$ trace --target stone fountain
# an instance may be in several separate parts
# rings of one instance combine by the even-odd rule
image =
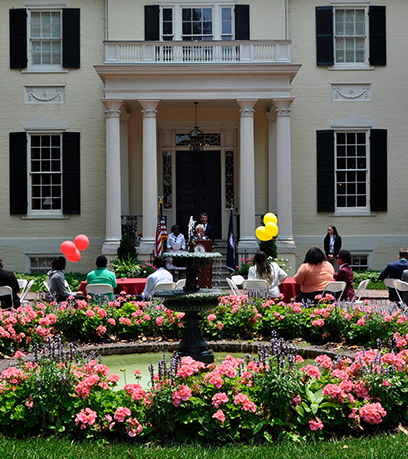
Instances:
[[[194,234],[195,228],[195,221],[190,217],[188,234],[189,238],[188,251],[184,252],[170,253],[164,253],[162,257],[166,258],[171,257],[173,265],[177,267],[185,267],[186,279],[186,283],[183,289],[160,291],[159,296],[164,299],[164,305],[169,309],[176,312],[184,312],[185,315],[182,320],[184,327],[183,337],[179,345],[178,353],[181,357],[186,356],[190,356],[195,360],[213,364],[214,358],[213,352],[208,348],[208,344],[203,337],[201,329],[202,319],[200,313],[208,312],[217,306],[219,296],[228,295],[227,291],[208,289],[200,289],[197,278],[198,269],[207,267],[211,265],[212,259],[217,258],[221,258],[221,254],[216,252],[195,252]]]

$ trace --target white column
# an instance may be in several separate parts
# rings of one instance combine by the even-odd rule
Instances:
[[[121,238],[121,195],[120,146],[120,110],[123,100],[106,100],[102,100],[106,108],[105,112],[106,122],[106,238],[102,249],[104,254],[109,255],[116,255]]]
[[[272,100],[276,108],[276,125],[277,135],[276,139],[277,157],[277,168],[276,172],[277,190],[277,212],[279,231],[277,243],[278,253],[287,253],[289,258],[289,266],[295,266],[295,260],[296,246],[293,239],[292,222],[292,197],[291,174],[291,156],[290,107],[294,98],[277,98]]]
[[[258,243],[255,234],[255,161],[254,134],[254,106],[258,99],[237,99],[237,102],[240,107],[240,238],[237,249],[241,252],[255,253],[258,248]]]
[[[123,110],[120,117],[120,144],[121,166],[121,215],[129,215],[129,151],[128,130],[129,120],[131,115]]]
[[[157,221],[158,188],[157,173],[157,126],[156,109],[160,100],[138,100],[142,107],[143,121],[143,240],[138,251],[142,254],[149,254],[154,250]]]
[[[276,111],[272,109],[266,113],[266,115],[268,122],[268,212],[277,213],[277,169],[276,165],[277,163],[276,140],[277,133],[276,124]]]

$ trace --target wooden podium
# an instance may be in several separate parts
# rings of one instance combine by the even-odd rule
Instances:
[[[211,265],[205,268],[199,269],[198,280],[198,284],[200,288],[212,288],[212,260]],[[200,252],[212,252],[213,242],[212,240],[195,240],[195,251]]]

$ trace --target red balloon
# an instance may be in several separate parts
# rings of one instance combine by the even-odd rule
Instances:
[[[71,241],[67,240],[61,244],[61,252],[68,257],[70,255],[71,255],[75,254],[76,248],[75,244]]]
[[[70,255],[67,255],[66,258],[71,262],[76,262],[80,260],[81,256],[81,255],[78,249],[76,249],[75,253]]]
[[[87,248],[89,244],[89,240],[87,236],[82,234],[79,234],[75,239],[75,244],[76,248],[82,251],[86,249]]]

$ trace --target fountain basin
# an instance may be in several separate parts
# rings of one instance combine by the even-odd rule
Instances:
[[[167,252],[162,255],[164,259],[167,258],[172,257],[172,264],[177,267],[194,268],[203,268],[207,267],[211,265],[212,259],[216,258],[220,258],[223,256],[217,252],[177,252],[173,253]]]
[[[158,292],[157,296],[164,299],[164,305],[169,309],[176,312],[195,313],[206,312],[215,308],[218,303],[219,297],[229,295],[228,291],[208,289],[201,289],[196,292],[187,294],[181,289],[174,290],[167,290]]]

